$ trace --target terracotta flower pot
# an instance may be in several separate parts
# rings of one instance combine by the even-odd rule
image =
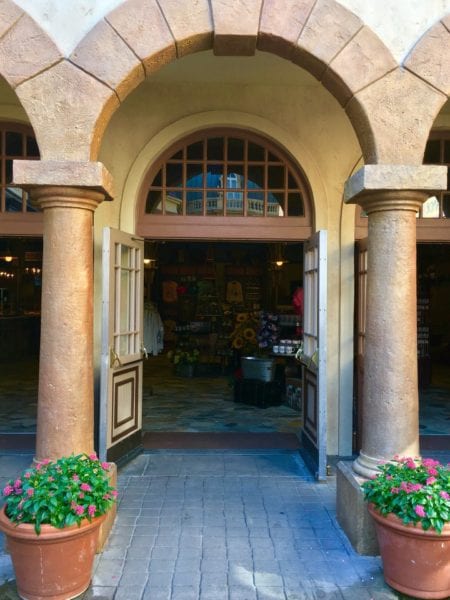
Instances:
[[[100,524],[105,520],[106,515],[97,517],[90,522],[86,519],[81,524],[59,529],[49,525],[42,525],[41,534],[37,535],[32,524],[22,524],[16,525],[9,520],[3,507],[0,513],[0,529],[6,534],[8,551],[10,552],[16,576],[17,593],[25,600],[68,600],[77,596],[87,589],[90,583]]]
[[[374,519],[383,565],[385,580],[390,586],[399,591],[414,597],[426,599],[442,599],[450,596],[450,524],[446,524],[440,535],[434,530],[424,531],[421,526],[405,525],[400,519],[391,513],[385,517],[374,510],[373,506],[369,504],[369,512]]]

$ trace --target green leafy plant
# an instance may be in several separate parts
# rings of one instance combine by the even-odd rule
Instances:
[[[84,518],[90,520],[107,512],[116,500],[117,492],[110,484],[108,473],[111,464],[99,461],[95,454],[80,454],[61,458],[55,461],[44,460],[32,468],[26,469],[16,480],[10,480],[3,490],[6,508],[6,515],[12,522],[34,524],[36,534],[40,533],[42,524],[48,524],[60,528],[81,523]]]
[[[195,364],[199,362],[200,352],[198,349],[178,348],[172,351],[169,351],[167,355],[169,359],[174,365],[191,364]]]
[[[396,456],[393,461],[388,462],[378,467],[380,472],[374,478],[363,483],[364,497],[381,515],[385,516],[391,513],[397,516],[406,524],[421,524],[424,530],[433,529],[441,533],[445,523],[450,522],[450,465],[443,465],[438,461],[430,458],[420,459],[407,457],[403,458]]]

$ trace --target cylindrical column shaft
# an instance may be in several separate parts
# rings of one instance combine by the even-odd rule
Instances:
[[[74,188],[40,187],[33,190],[33,196],[43,210],[44,233],[41,330],[36,452],[36,460],[53,459],[73,453],[92,452],[94,444],[93,369],[93,211],[105,196],[100,192]]]

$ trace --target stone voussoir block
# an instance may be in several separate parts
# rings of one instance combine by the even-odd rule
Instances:
[[[213,49],[215,55],[253,55],[255,52],[262,0],[235,0],[232,4],[226,0],[211,0],[212,12],[214,27],[214,42]]]
[[[199,51],[211,49],[213,37],[213,24],[212,17],[208,0],[193,0],[189,2],[180,2],[180,0],[159,0],[159,4],[176,42],[177,56],[180,57]]]
[[[18,20],[24,13],[15,3],[9,0],[4,0],[0,2],[0,37],[2,37]]]
[[[85,36],[70,56],[71,61],[115,90],[120,99],[124,99],[128,93],[138,85],[146,76],[141,62],[117,33],[106,21],[102,20]]]
[[[149,75],[165,65],[176,59],[176,47],[174,38],[156,0],[129,0],[107,15],[106,19],[141,60],[143,64],[147,75]]]
[[[3,36],[0,40],[0,72],[13,88],[59,61],[62,57],[61,52],[50,38],[36,23],[32,18],[23,14]]]

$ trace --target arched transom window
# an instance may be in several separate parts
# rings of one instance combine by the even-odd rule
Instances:
[[[145,214],[169,216],[267,217],[272,218],[295,217],[309,217],[309,197],[307,184],[302,174],[281,150],[263,138],[237,131],[221,131],[215,130],[194,135],[171,148],[149,174],[145,208]]]

